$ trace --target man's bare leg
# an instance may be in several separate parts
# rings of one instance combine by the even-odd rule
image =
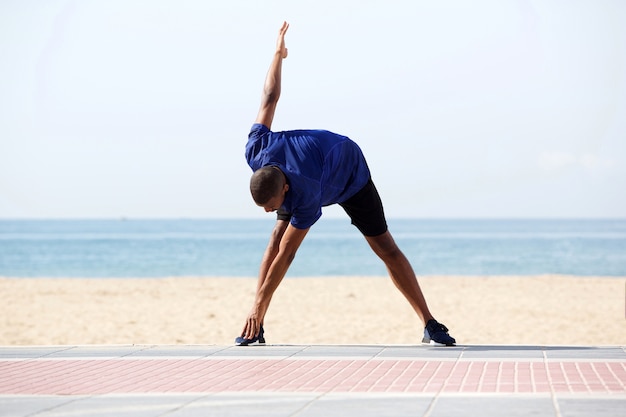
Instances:
[[[388,230],[381,235],[373,237],[365,237],[373,251],[384,261],[390,276],[395,285],[405,297],[423,322],[425,324],[434,317],[430,312],[412,267],[406,257],[399,248]]]
[[[425,325],[424,336],[421,343],[427,343],[433,345],[440,345],[453,346],[457,343],[448,333],[448,329],[443,325],[435,320],[430,312],[414,272],[408,260],[398,247],[388,231],[381,235],[374,237],[365,237],[373,250],[384,262],[388,270],[392,280],[396,286],[406,298]]]

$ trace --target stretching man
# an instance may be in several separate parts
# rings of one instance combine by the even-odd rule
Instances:
[[[452,346],[456,343],[445,326],[436,321],[429,310],[411,265],[396,244],[388,230],[380,197],[371,179],[369,170],[360,148],[347,137],[321,130],[303,130],[276,132],[270,130],[281,91],[281,78],[282,62],[288,54],[284,39],[289,26],[285,21],[280,30],[274,55],[265,81],[261,105],[256,121],[251,129],[246,147],[246,159],[253,171],[250,184],[253,201],[267,212],[277,212],[277,221],[261,262],[255,299],[240,336],[234,341],[238,345],[265,344],[263,322],[272,297],[287,271],[309,229],[321,217],[322,207],[337,203],[342,206],[375,253],[384,262],[395,285],[405,297],[425,325],[423,343]]]

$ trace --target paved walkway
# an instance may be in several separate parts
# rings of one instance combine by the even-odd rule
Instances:
[[[250,347],[218,346],[158,346],[68,346],[0,347],[0,416],[90,416],[287,416],[345,416],[349,417],[416,416],[434,417],[451,416],[569,416],[626,417],[626,351],[625,347],[487,346],[464,346],[441,348],[422,346],[272,346]]]

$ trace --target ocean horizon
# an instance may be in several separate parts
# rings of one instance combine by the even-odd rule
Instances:
[[[269,217],[265,219],[86,219],[64,220],[34,219],[0,219],[0,277],[64,277],[81,278],[203,276],[238,277],[255,277],[275,221]],[[389,228],[396,241],[411,263],[417,275],[536,275],[549,274],[591,276],[626,276],[626,219],[406,219],[388,218]],[[387,272],[383,264],[370,249],[362,236],[347,218],[322,218],[311,228],[286,276],[386,276]]]

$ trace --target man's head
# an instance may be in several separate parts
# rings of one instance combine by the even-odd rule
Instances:
[[[264,208],[266,212],[274,211],[281,207],[284,201],[285,195],[289,188],[286,177],[278,167],[272,166],[267,166],[259,169],[253,173],[250,182],[250,189],[253,199],[257,205]]]

